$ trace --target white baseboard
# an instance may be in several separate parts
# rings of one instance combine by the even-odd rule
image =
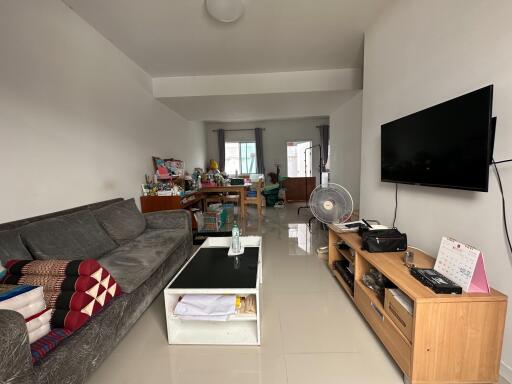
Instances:
[[[507,380],[507,382],[512,384],[512,367],[511,367],[507,365],[502,361],[501,360],[500,374],[503,378]]]

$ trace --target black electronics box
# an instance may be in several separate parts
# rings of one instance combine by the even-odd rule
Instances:
[[[231,178],[230,180],[230,184],[233,185],[244,185],[245,181],[243,178]]]
[[[438,294],[462,294],[462,288],[452,281],[433,269],[419,268],[414,267],[410,269],[411,275],[433,291]]]

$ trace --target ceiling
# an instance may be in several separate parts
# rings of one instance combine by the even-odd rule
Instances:
[[[225,24],[214,21],[206,13],[203,0],[62,0],[78,14],[153,77],[165,76],[258,73],[320,69],[362,67],[363,53],[363,33],[390,0],[246,0],[246,11],[243,17],[233,24]]]

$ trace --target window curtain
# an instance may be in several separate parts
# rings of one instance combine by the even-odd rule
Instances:
[[[219,167],[220,171],[224,171],[225,169],[225,130],[223,129],[218,129],[217,132],[218,139],[219,159]]]
[[[325,172],[326,170],[325,164],[327,163],[329,152],[329,142],[330,138],[329,125],[321,125],[319,126],[318,126],[320,133],[320,141],[322,153],[322,158],[323,164],[321,164],[322,172]]]
[[[255,128],[255,134],[257,165],[257,173],[265,175],[264,163],[263,146],[262,134],[263,130],[262,128]]]

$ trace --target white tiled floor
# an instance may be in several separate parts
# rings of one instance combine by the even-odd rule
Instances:
[[[326,265],[316,256],[316,247],[327,244],[326,234],[317,223],[310,234],[304,222],[309,218],[309,212],[304,209],[298,217],[295,205],[282,209],[267,209],[265,216],[260,222],[251,214],[245,233],[250,234],[260,233],[264,240],[264,282],[262,290],[262,346],[257,347],[171,346],[167,345],[163,296],[160,295],[108,358],[91,377],[89,383],[158,383],[181,384],[212,383],[227,384],[299,384],[364,383],[395,384],[403,383],[401,373],[328,271]]]

